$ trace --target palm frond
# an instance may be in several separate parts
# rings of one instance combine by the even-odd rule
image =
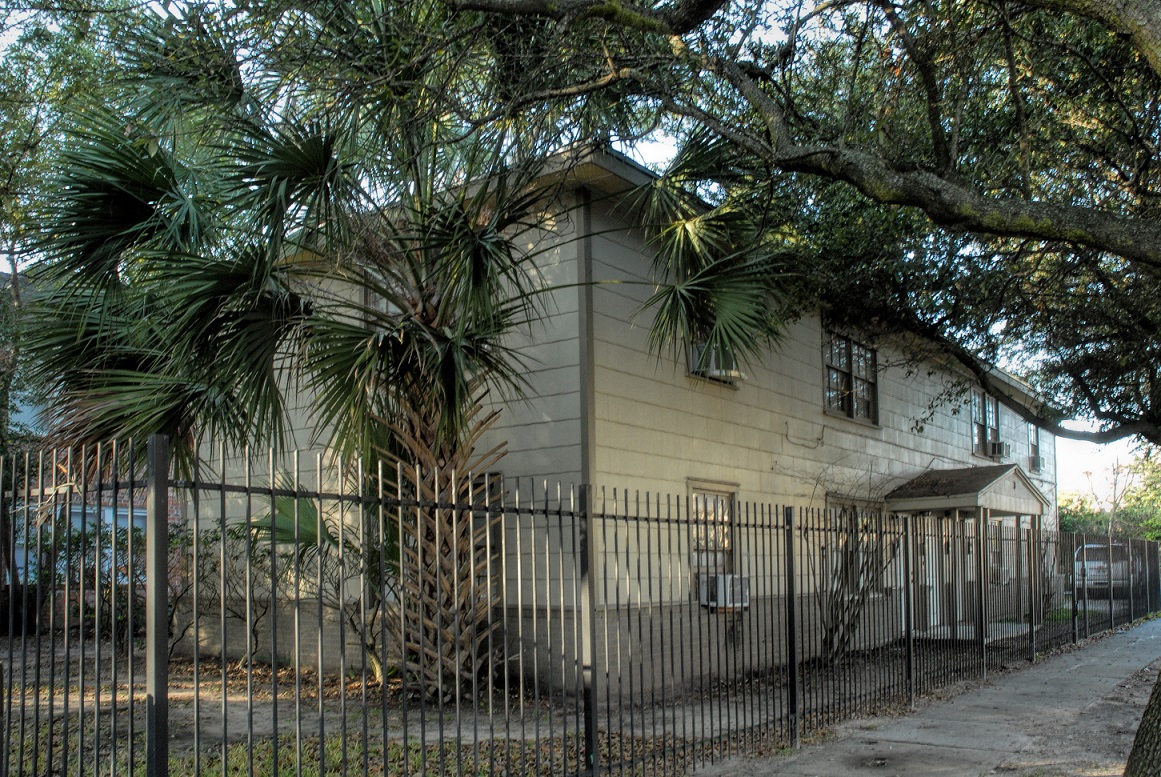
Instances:
[[[306,249],[329,248],[342,244],[348,231],[351,210],[359,201],[358,167],[347,154],[347,139],[341,130],[318,121],[303,124],[281,124],[223,148],[223,152],[238,160],[232,182],[236,194],[229,203],[233,210],[246,214],[256,233],[266,236],[273,254],[283,253],[283,239]]]
[[[297,497],[284,492],[274,496],[270,510],[251,519],[249,528],[256,542],[268,544],[289,546],[301,562],[318,553],[333,553],[339,550],[339,541],[320,512],[316,501],[305,497]],[[282,475],[278,481],[280,491],[293,491],[293,484],[288,476]]]
[[[653,310],[654,317],[650,332],[650,346],[657,353],[668,349],[675,355],[689,345],[702,344],[736,355],[744,362],[761,357],[781,336],[780,299],[780,281],[786,276],[781,270],[782,257],[768,254],[755,255],[749,250],[726,255],[683,277],[661,285],[638,312]]]
[[[185,253],[195,251],[206,236],[209,217],[198,194],[193,174],[152,137],[105,110],[94,110],[87,116],[63,154],[57,177],[50,185],[60,192],[39,219],[41,236],[36,247],[61,283],[102,285],[132,270],[133,250],[149,248]]]

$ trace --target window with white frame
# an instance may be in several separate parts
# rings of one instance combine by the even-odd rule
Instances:
[[[733,385],[745,378],[740,370],[734,352],[728,348],[721,348],[700,343],[690,346],[688,357],[688,370],[690,374],[727,384]]]
[[[972,392],[971,408],[972,418],[973,452],[979,455],[990,456],[992,452],[992,443],[999,443],[999,407],[997,399],[986,394],[982,391],[977,390]]]
[[[1043,468],[1043,461],[1041,453],[1040,438],[1040,429],[1035,423],[1028,423],[1029,463],[1028,471],[1035,472],[1040,472]]]
[[[826,408],[827,412],[873,423],[878,423],[877,359],[876,350],[843,335],[829,333],[826,351]]]

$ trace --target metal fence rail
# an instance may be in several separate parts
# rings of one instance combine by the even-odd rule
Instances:
[[[1034,522],[809,510],[762,504],[716,504],[630,492],[550,487],[492,476],[379,468],[294,457],[284,462],[215,452],[194,462],[189,477],[170,477],[163,438],[147,450],[125,443],[0,462],[0,612],[4,775],[327,774],[682,774],[723,756],[796,745],[802,736],[852,716],[906,706],[919,694],[1010,667],[1156,610],[1161,599],[1158,548],[1154,542],[1047,532]]]

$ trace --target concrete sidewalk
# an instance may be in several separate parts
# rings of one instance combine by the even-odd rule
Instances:
[[[797,777],[927,777],[974,777],[997,774],[1019,777],[1088,777],[1121,775],[1141,715],[1161,663],[1161,619],[1155,619],[1021,670],[999,675],[986,684],[947,700],[919,702],[916,711],[904,717],[882,717],[846,722],[819,742],[805,744],[800,750],[767,757],[730,759],[698,769],[698,775],[791,775]]]

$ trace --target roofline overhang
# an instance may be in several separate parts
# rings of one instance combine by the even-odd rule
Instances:
[[[544,172],[538,179],[545,184],[558,184],[565,188],[584,187],[609,197],[624,196],[656,180],[658,175],[626,154],[607,147],[584,144],[571,147],[551,156],[544,164]],[[1039,407],[1051,405],[1045,397],[1026,382],[994,364],[984,364],[987,374],[1005,386],[1010,392],[1009,397],[1034,413]]]

